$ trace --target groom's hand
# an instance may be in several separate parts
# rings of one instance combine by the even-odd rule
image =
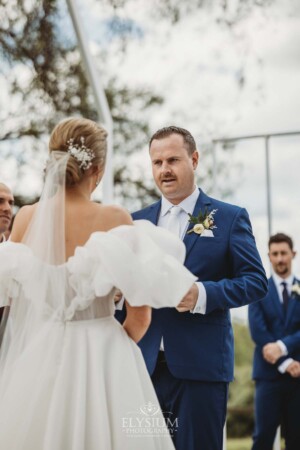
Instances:
[[[278,359],[282,356],[282,351],[280,347],[277,343],[273,342],[275,343],[269,343],[264,346],[262,350],[263,350],[263,356],[266,361],[272,364],[275,364]]]
[[[199,291],[198,286],[194,283],[188,292],[176,308],[179,312],[185,312],[193,310],[197,302],[198,298]]]
[[[300,377],[300,363],[297,361],[292,361],[291,364],[289,364],[286,370],[286,372],[290,374],[293,378],[297,378]]]

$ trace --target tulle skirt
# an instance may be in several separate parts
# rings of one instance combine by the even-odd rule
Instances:
[[[12,367],[6,368],[0,376],[0,450],[170,450],[174,448],[140,350],[114,318],[110,316],[105,318],[67,322],[48,323],[24,350]]]

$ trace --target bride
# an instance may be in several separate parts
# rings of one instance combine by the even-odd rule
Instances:
[[[161,411],[140,351],[135,343],[142,338],[151,320],[151,307],[176,307],[196,279],[182,266],[186,250],[181,241],[167,231],[142,221],[133,225],[130,215],[121,207],[98,205],[89,198],[103,176],[106,153],[106,132],[102,127],[87,119],[69,118],[59,123],[52,132],[49,145],[49,159],[46,167],[44,189],[39,202],[21,209],[16,217],[10,241],[0,246],[0,306],[11,306],[0,353],[0,448],[4,450],[126,450],[174,449],[165,420],[171,420],[174,427],[179,426],[169,412]],[[117,288],[123,292],[128,302],[127,318],[122,327],[114,318],[114,294]]]

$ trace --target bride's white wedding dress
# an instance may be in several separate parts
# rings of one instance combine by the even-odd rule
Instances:
[[[77,248],[74,256],[65,263],[57,266],[44,263],[35,256],[30,248],[22,244],[9,242],[0,246],[0,304],[19,302],[21,306],[14,315],[13,307],[6,326],[6,332],[1,352],[0,367],[0,450],[140,450],[161,449],[166,450],[174,448],[164,423],[162,414],[140,350],[114,318],[114,290],[119,287],[132,306],[149,305],[155,307],[175,307],[191,286],[195,278],[180,264],[184,258],[184,246],[177,238],[147,222],[141,221],[132,226],[120,226],[109,231],[93,233],[85,245]],[[22,304],[24,315],[31,313],[30,327],[22,325]]]

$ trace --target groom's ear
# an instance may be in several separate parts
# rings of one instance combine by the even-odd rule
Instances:
[[[197,168],[199,160],[199,153],[196,149],[191,156],[192,158],[192,162],[194,171]]]

